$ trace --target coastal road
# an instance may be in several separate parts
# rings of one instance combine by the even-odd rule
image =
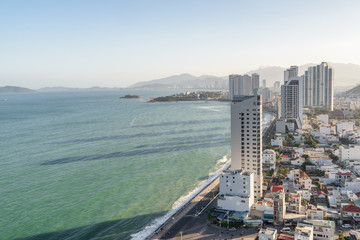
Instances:
[[[192,232],[196,232],[202,229],[198,228],[207,222],[206,217],[208,213],[209,209],[216,206],[216,201],[214,201],[209,205],[208,205],[211,200],[217,195],[219,187],[219,178],[217,178],[199,194],[183,209],[179,212],[170,220],[166,224],[162,226],[162,230],[158,233],[151,237],[150,239],[172,239],[177,236],[180,236],[180,232],[184,232],[186,234]],[[202,214],[198,215],[196,214],[207,205],[206,210],[202,211]]]

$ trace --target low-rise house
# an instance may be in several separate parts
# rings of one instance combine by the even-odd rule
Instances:
[[[311,194],[310,190],[305,190],[306,189],[302,190],[297,190],[296,192],[300,194],[301,194],[302,198],[309,202],[310,202],[312,194]]]
[[[295,193],[290,193],[289,195],[289,199],[288,203],[287,212],[298,214],[304,214],[304,209],[301,204],[301,194]]]
[[[296,228],[295,231],[294,239],[297,240],[313,240],[313,226],[309,224],[299,223]]]
[[[345,184],[345,182],[351,181],[353,177],[353,176],[351,172],[337,172],[335,176],[335,179],[336,183],[341,184]]]
[[[313,226],[313,236],[314,240],[324,240],[335,239],[335,223],[334,221],[324,220],[320,219],[322,220],[308,220],[304,221],[305,223],[310,224]]]
[[[307,209],[306,212],[306,216],[308,220],[323,220],[324,215],[324,211],[315,209]]]
[[[351,145],[347,146],[340,146],[339,149],[339,160],[347,164],[349,160],[360,160],[360,145]]]
[[[273,222],[274,216],[274,204],[272,198],[271,200],[267,199],[263,199],[262,201],[259,201],[255,203],[252,205],[250,215],[252,216],[261,218],[263,221],[264,222]]]
[[[358,222],[359,220],[360,222],[360,208],[354,205],[350,204],[346,205],[343,205],[341,209],[341,218],[343,222],[346,222],[351,223],[354,221]]]
[[[280,137],[276,137],[275,139],[271,139],[271,146],[276,147],[281,147],[279,148],[283,147],[283,139]]]
[[[262,156],[263,170],[266,170],[275,169],[276,163],[276,152],[274,150],[270,149],[266,149],[265,151],[264,149]]]
[[[356,193],[360,192],[360,178],[356,178],[352,179],[352,181],[349,181],[345,182],[344,187],[344,189],[351,191],[354,193]]]
[[[262,240],[275,240],[277,237],[277,230],[272,228],[268,228],[266,229],[262,229],[260,230],[258,236],[260,237],[257,239]]]
[[[300,185],[302,186],[302,189],[311,190],[312,182],[311,178],[304,172],[301,171],[299,180],[298,180]]]

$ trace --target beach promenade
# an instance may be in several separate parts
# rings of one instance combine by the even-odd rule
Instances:
[[[218,177],[206,187],[195,197],[183,208],[180,210],[170,219],[161,227],[160,231],[149,238],[153,240],[160,239],[167,239],[173,235],[177,235],[181,232],[183,228],[189,230],[197,226],[203,225],[204,220],[206,224],[206,211],[202,212],[199,217],[197,213],[200,213],[202,208],[206,207],[211,200],[213,205],[216,201],[212,201],[218,192],[219,184],[219,179]],[[201,217],[205,214],[205,218]],[[209,209],[210,205],[206,208]],[[184,230],[184,235],[186,234]]]

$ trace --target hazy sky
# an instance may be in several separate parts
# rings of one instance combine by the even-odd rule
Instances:
[[[150,80],[183,73],[198,75],[207,74],[221,76],[253,70],[260,66],[273,65],[286,67],[293,64],[318,63],[323,61],[360,64],[360,1],[317,0],[301,1],[272,1],[268,0],[260,1],[162,0],[137,1],[133,0],[121,1],[99,0],[43,0],[0,0],[0,86],[11,85],[35,88],[54,86],[81,87],[101,86],[108,87],[125,87],[138,81]]]

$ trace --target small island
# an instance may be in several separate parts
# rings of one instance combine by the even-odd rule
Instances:
[[[203,91],[198,91],[194,92],[188,92],[177,94],[176,94],[169,96],[164,96],[150,99],[148,102],[167,102],[188,101],[229,101],[229,96],[228,92],[224,91],[217,92]]]
[[[136,95],[126,95],[118,98],[123,99],[137,99],[141,97],[137,95]]]

